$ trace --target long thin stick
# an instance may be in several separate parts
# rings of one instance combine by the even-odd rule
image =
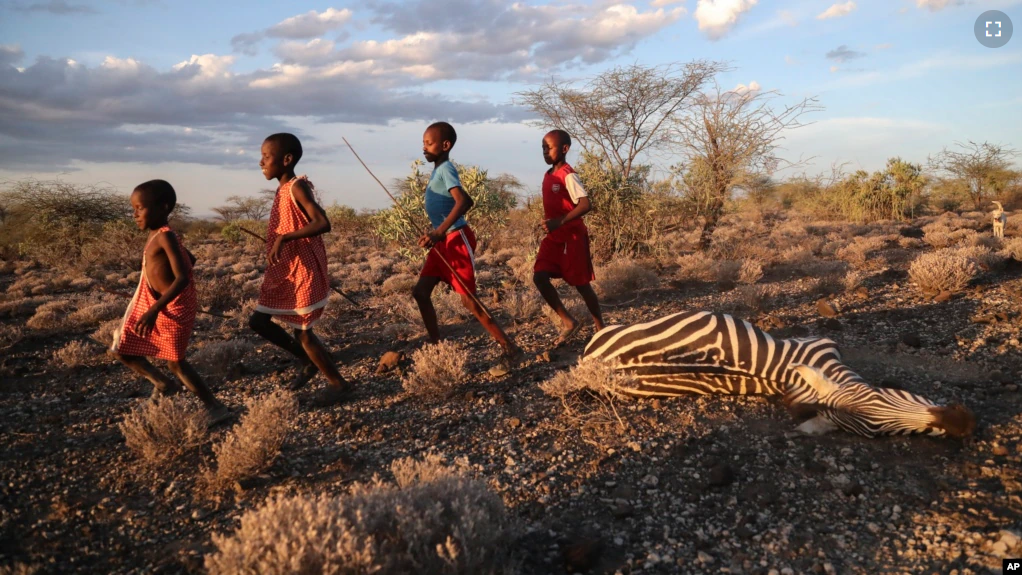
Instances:
[[[479,306],[487,317],[493,320],[492,315],[486,307],[467,286],[460,276],[439,250],[435,250],[435,245],[426,251],[434,250],[443,263],[446,265],[467,295]],[[403,207],[358,155],[346,138],[342,137],[342,139],[358,160],[383,189],[393,202],[395,206],[408,218],[409,223],[414,229],[414,216],[410,214],[407,209]]]
[[[358,306],[360,305],[356,302],[349,296],[341,290],[330,285],[330,288],[350,302],[353,306]],[[239,227],[241,231],[242,231],[256,238],[265,243],[267,240],[258,234],[243,227]],[[329,285],[329,279],[328,282]]]
[[[104,287],[100,287],[100,290],[106,293],[130,299],[134,297],[134,295],[129,293],[113,290]],[[198,313],[204,314],[225,319],[229,319],[234,318],[231,316],[224,315],[217,313],[203,310],[199,309]]]

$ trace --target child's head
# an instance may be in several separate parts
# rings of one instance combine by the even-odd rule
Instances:
[[[453,126],[446,122],[437,122],[430,125],[423,134],[423,154],[427,161],[431,162],[435,162],[440,159],[446,159],[457,140],[457,135]]]
[[[259,164],[267,180],[277,179],[290,172],[294,172],[294,168],[302,156],[302,147],[300,141],[295,135],[288,133],[275,133],[265,139],[261,149],[261,159]]]
[[[556,129],[549,132],[544,136],[542,146],[544,159],[548,165],[554,165],[564,161],[571,144],[571,136],[565,131],[560,129]]]
[[[172,186],[166,180],[151,180],[138,185],[134,190],[130,199],[133,211],[133,217],[140,229],[156,229],[166,225],[169,215],[176,206],[176,194]]]

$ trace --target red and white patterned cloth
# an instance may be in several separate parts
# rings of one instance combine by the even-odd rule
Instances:
[[[174,361],[182,360],[192,333],[198,307],[196,291],[192,273],[192,263],[178,235],[167,226],[163,226],[147,241],[146,248],[161,233],[174,234],[189,281],[184,291],[168,303],[166,307],[159,313],[154,327],[146,339],[134,332],[134,327],[140,317],[150,309],[160,296],[149,284],[146,273],[145,249],[143,252],[141,277],[131,302],[127,308],[120,327],[114,333],[111,349],[121,354],[131,356],[145,356]]]
[[[256,311],[272,315],[280,321],[296,329],[308,329],[320,318],[329,299],[329,284],[325,246],[321,236],[291,240],[282,245],[277,263],[267,265]],[[301,210],[292,193],[292,187],[297,180],[304,180],[311,191],[313,186],[304,175],[293,179],[278,188],[271,212],[267,232],[266,251],[268,255],[277,237],[304,228],[310,220]]]

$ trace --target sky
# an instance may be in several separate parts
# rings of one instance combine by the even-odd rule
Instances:
[[[421,153],[422,130],[434,120],[448,120],[459,130],[452,161],[515,176],[536,193],[545,169],[540,150],[543,128],[532,125],[530,112],[516,105],[514,95],[549,80],[582,81],[616,66],[714,60],[731,66],[715,80],[722,89],[775,91],[777,106],[814,96],[822,109],[803,118],[812,124],[784,133],[782,158],[806,160],[809,173],[829,173],[832,165],[876,171],[893,155],[917,163],[959,141],[986,141],[1022,148],[1022,36],[999,48],[985,48],[975,38],[972,26],[981,12],[997,9],[1022,25],[1022,0],[686,0],[505,2],[494,0],[365,0],[358,2],[267,2],[167,0],[0,0],[0,183],[32,178],[104,185],[127,195],[141,181],[166,178],[196,215],[207,215],[228,196],[253,194],[272,185],[257,167],[262,138],[279,130],[298,134],[306,150],[297,172],[308,174],[326,204],[335,202],[359,208],[384,208],[390,201],[342,143],[345,136],[385,184],[405,175]]]

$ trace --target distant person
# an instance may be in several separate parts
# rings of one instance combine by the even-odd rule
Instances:
[[[295,166],[302,157],[302,145],[297,137],[286,132],[268,136],[262,144],[260,166],[266,179],[277,179],[279,184],[270,214],[266,239],[267,265],[256,309],[249,321],[250,327],[262,337],[295,356],[299,362],[298,374],[289,387],[294,390],[303,387],[320,371],[330,384],[318,394],[315,403],[322,406],[335,404],[349,397],[352,388],[340,374],[328,351],[313,331],[313,325],[321,317],[328,302],[330,290],[325,246],[321,235],[332,229],[324,211],[315,200],[312,183],[304,176],[295,176]],[[273,322],[271,317],[292,328],[294,336]]]
[[[546,234],[541,243],[534,268],[534,283],[545,300],[561,320],[562,327],[554,347],[564,346],[579,330],[581,323],[570,315],[551,282],[551,278],[562,278],[567,284],[574,286],[583,299],[594,321],[597,332],[604,328],[599,301],[590,283],[595,279],[590,250],[588,230],[581,218],[591,210],[591,204],[578,176],[565,159],[571,145],[570,135],[565,130],[553,130],[545,135],[542,142],[542,151],[545,162],[552,167],[545,173],[542,188],[542,197],[545,219],[542,226]]]
[[[502,350],[501,365],[508,369],[518,358],[522,352],[508,337],[494,319],[488,315],[475,298],[475,258],[476,238],[463,216],[474,206],[474,201],[462,188],[457,170],[448,157],[457,139],[456,130],[448,122],[437,122],[426,128],[423,137],[423,152],[425,159],[435,164],[425,194],[425,208],[433,230],[423,234],[419,241],[421,247],[430,249],[413,294],[418,306],[431,342],[437,343],[440,339],[437,317],[431,297],[433,290],[441,281],[449,285],[461,296],[462,303],[496,341]]]
[[[154,357],[167,360],[169,368],[204,405],[209,415],[211,424],[218,424],[231,416],[230,412],[213,394],[185,358],[186,349],[193,330],[195,318],[198,309],[196,291],[192,273],[193,260],[178,236],[168,225],[168,218],[176,203],[176,194],[171,185],[163,180],[151,180],[136,187],[130,197],[134,219],[141,230],[150,230],[143,253],[140,281],[120,327],[115,331],[110,353],[134,371],[154,383],[153,397],[174,395],[181,390],[181,385],[159,371],[146,357]]]

